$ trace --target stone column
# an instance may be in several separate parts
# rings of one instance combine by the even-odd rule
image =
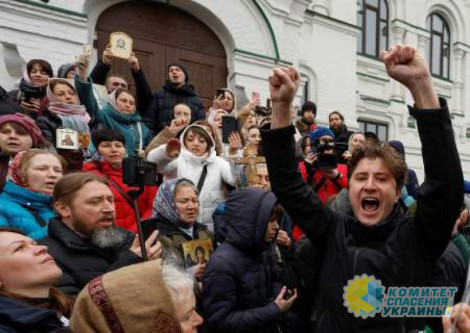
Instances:
[[[454,81],[453,88],[452,99],[454,100],[453,105],[453,112],[460,114],[462,114],[462,97],[461,99],[462,93],[463,84],[462,73],[462,64],[465,51],[459,48],[454,48],[453,52],[454,58],[453,57],[454,63],[454,70],[453,83]]]
[[[400,44],[403,45],[404,43],[405,29],[401,27],[397,26],[395,26],[391,28],[393,38],[391,43],[389,44],[392,45]],[[405,99],[402,91],[401,84],[394,80],[392,80],[392,99],[396,99],[402,101]]]

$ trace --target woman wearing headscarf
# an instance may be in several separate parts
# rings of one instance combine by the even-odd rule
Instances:
[[[101,124],[108,128],[116,130],[120,132],[124,135],[126,142],[126,151],[128,156],[138,155],[145,156],[144,149],[151,139],[151,133],[145,124],[141,121],[141,117],[136,109],[136,103],[135,98],[130,91],[120,88],[115,90],[109,95],[107,104],[100,110],[93,91],[91,78],[87,76],[89,59],[86,55],[82,55],[77,64],[78,75],[75,76],[75,85],[81,101],[87,106],[87,110],[93,120],[93,127]]]
[[[54,332],[68,326],[68,319],[72,310],[73,302],[68,297],[53,286],[62,276],[62,272],[53,259],[47,252],[47,247],[39,245],[19,231],[14,229],[0,227],[0,285],[0,332],[15,333]]]
[[[157,171],[164,175],[164,179],[181,178],[187,178],[197,185],[200,190],[199,197],[199,213],[200,221],[208,226],[212,232],[213,226],[212,213],[220,202],[225,199],[224,184],[235,186],[237,175],[235,164],[215,155],[215,143],[213,137],[209,134],[209,130],[205,126],[193,124],[187,127],[181,135],[180,140],[172,139],[168,143],[153,150],[148,154],[148,160],[157,164]]]
[[[76,68],[76,64],[72,63],[67,63],[60,66],[57,71],[57,77],[60,78],[73,79],[75,75]]]
[[[93,132],[92,141],[96,149],[93,155],[93,161],[84,164],[83,171],[93,173],[106,179],[114,196],[114,200],[116,208],[116,224],[119,226],[136,233],[137,229],[135,214],[131,199],[127,193],[132,189],[136,189],[130,187],[123,182],[123,173],[122,162],[125,155],[125,138],[120,132],[113,130],[104,128]],[[144,192],[139,196],[138,200],[139,214],[144,218],[151,216],[153,203],[157,190],[157,186],[151,186],[145,185]]]
[[[53,77],[53,71],[51,65],[46,61],[42,59],[32,59],[27,63],[25,72],[24,72],[19,84],[19,89],[15,90],[9,92],[10,96],[20,105],[24,112],[34,117],[35,117],[41,114],[45,107],[45,99],[48,80]]]
[[[138,332],[159,333],[163,332],[182,333],[188,333],[197,332],[197,327],[201,325],[203,321],[195,309],[195,298],[192,290],[193,282],[188,275],[169,265],[161,265],[161,260],[153,260],[146,262],[128,266],[94,279],[83,289],[76,300],[74,309],[70,323],[70,328],[73,333],[90,332],[110,333],[119,332]]]
[[[145,228],[152,231],[159,230],[159,239],[163,248],[163,259],[176,259],[184,268],[186,262],[182,244],[191,240],[209,238],[214,248],[215,242],[213,233],[208,230],[207,226],[197,221],[199,210],[198,190],[191,180],[183,179],[174,179],[165,181],[160,187],[159,191],[155,199],[154,207],[155,217],[149,220],[145,221]],[[205,264],[200,264],[191,271],[197,279],[201,278],[204,271]]]
[[[81,104],[74,86],[68,81],[64,79],[51,79],[47,87],[47,97],[48,101],[47,108],[43,114],[36,119],[36,123],[41,130],[45,139],[49,141],[56,146],[57,130],[60,128],[68,129],[76,131],[81,139],[82,148],[88,148],[90,136],[90,131],[89,124],[91,119],[86,110],[86,106]]]
[[[11,163],[9,169],[9,174],[11,179],[7,181],[3,190],[0,194],[0,226],[16,228],[22,231],[30,238],[37,240],[43,237],[47,236],[47,228],[49,219],[56,215],[53,211],[51,205],[51,196],[55,185],[62,176],[66,166],[65,161],[58,154],[43,150],[36,149],[21,152],[17,154]]]

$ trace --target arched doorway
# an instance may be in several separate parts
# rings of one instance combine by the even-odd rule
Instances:
[[[227,78],[226,56],[224,48],[215,34],[205,25],[200,21],[186,12],[168,5],[152,2],[145,2],[129,1],[110,7],[100,15],[96,26],[98,55],[100,56],[108,43],[110,32],[121,31],[130,35],[134,42],[134,50],[153,90],[159,89],[165,82],[166,76],[166,67],[169,62],[179,61],[187,67],[191,83],[195,85],[196,90],[207,108],[211,106],[213,97],[217,88],[226,86]],[[113,62],[112,71],[123,75],[132,83],[129,67],[125,61],[114,58]]]

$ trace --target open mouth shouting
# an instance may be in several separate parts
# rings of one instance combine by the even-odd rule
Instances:
[[[380,202],[378,199],[370,197],[366,197],[361,200],[361,205],[362,209],[369,213],[372,213],[377,211],[380,206]]]

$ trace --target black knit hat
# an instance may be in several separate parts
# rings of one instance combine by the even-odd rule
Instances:
[[[316,116],[317,112],[317,108],[315,103],[310,101],[305,101],[302,106],[301,111],[301,113],[302,117],[303,115],[306,111],[312,111]]]
[[[178,62],[171,62],[173,63],[169,63],[167,67],[167,77],[169,80],[169,71],[170,67],[175,66],[180,68],[183,72],[185,76],[185,83],[188,83],[189,79],[189,76],[186,67],[182,64]]]

